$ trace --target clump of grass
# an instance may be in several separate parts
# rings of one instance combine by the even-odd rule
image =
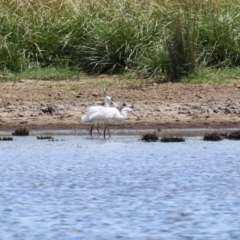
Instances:
[[[24,127],[19,127],[21,128],[17,128],[12,134],[14,136],[28,136],[29,134],[29,130],[28,129]]]
[[[141,136],[141,140],[147,142],[154,142],[159,141],[159,138],[155,132],[151,133],[146,133]]]
[[[216,131],[212,132],[208,132],[204,134],[203,140],[206,141],[219,141],[223,139],[222,134]]]
[[[240,131],[238,130],[239,131],[234,131],[228,132],[225,136],[226,139],[233,140],[240,140]]]
[[[83,41],[79,47],[77,52],[82,58],[82,64],[80,63],[83,71],[91,74],[100,73],[110,73],[112,74],[119,73],[134,66],[134,57],[136,56],[138,48],[141,46],[142,36],[140,32],[143,24],[144,26],[143,17],[143,13],[145,12],[146,4],[141,5],[136,1],[117,1],[119,2],[109,1],[107,6],[105,6],[93,3],[89,12],[85,12],[88,14],[94,15],[97,21],[91,20]]]
[[[169,34],[169,38],[167,42],[167,47],[169,54],[170,60],[169,65],[167,69],[167,72],[172,82],[173,81],[178,81],[182,79],[182,77],[187,76],[195,71],[197,53],[196,44],[197,39],[195,22],[196,20],[196,15],[192,15],[191,10],[187,10],[187,11],[183,13],[179,10],[176,14],[173,15],[173,20],[171,23],[171,27],[172,31]]]
[[[166,142],[164,143],[169,142],[185,142],[185,138],[181,137],[174,137],[176,136],[169,137],[165,136],[163,137],[162,137],[160,141],[162,142]]]

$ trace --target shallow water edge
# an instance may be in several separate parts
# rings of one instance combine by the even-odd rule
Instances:
[[[159,137],[166,136],[189,137],[193,137],[204,136],[207,132],[211,132],[216,131],[220,133],[223,133],[229,131],[236,131],[240,130],[240,128],[178,128],[158,129],[154,129],[148,128],[150,129],[110,129],[112,137],[114,137],[114,135],[133,135],[140,136],[146,133],[151,133],[155,132]],[[87,129],[50,129],[46,130],[29,130],[29,135],[32,136],[38,136],[49,135],[53,136],[64,135],[68,136],[69,135],[78,135],[80,136],[85,135],[89,135],[89,130]],[[12,135],[13,131],[7,130],[3,131],[0,131],[0,136],[7,136]],[[93,130],[93,136],[96,137],[100,137],[96,131],[97,130]],[[99,129],[101,130],[99,131],[103,133],[103,129]]]

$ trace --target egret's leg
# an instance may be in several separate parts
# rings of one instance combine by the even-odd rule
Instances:
[[[111,136],[109,128],[109,123],[108,126],[108,131],[109,139]]]
[[[90,136],[92,136],[92,133],[94,124],[92,124],[90,131]]]
[[[101,134],[99,130],[99,121],[97,124],[97,130],[99,134],[100,136]]]
[[[107,124],[105,124],[104,131],[104,139],[107,139],[105,138],[106,132]]]

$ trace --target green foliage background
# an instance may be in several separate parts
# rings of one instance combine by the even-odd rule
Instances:
[[[240,66],[240,4],[239,0],[232,1],[228,0],[107,0],[98,1],[94,0],[36,0],[32,1],[26,0],[1,0],[0,5],[0,71],[22,72],[30,69],[49,68],[53,67],[70,69],[88,74],[107,74],[130,73],[140,77],[163,78],[174,82],[187,78],[203,67],[216,69],[235,68]]]

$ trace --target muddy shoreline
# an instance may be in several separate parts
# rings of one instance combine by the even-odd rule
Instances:
[[[88,107],[94,105],[101,104],[105,94],[111,96],[114,102],[114,106],[120,109],[126,106],[132,107],[134,111],[139,117],[131,116],[125,121],[110,124],[112,129],[151,129],[156,130],[172,128],[178,129],[191,128],[215,128],[219,129],[240,127],[240,86],[238,83],[214,85],[206,84],[197,85],[195,84],[174,84],[140,83],[130,84],[122,79],[105,77],[107,78],[84,78],[78,81],[53,81],[31,80],[23,80],[16,83],[10,82],[6,82],[0,83],[0,131],[13,130],[19,127],[25,127],[31,130],[52,130],[71,129],[88,130],[90,125],[81,123],[81,115],[85,113]]]

